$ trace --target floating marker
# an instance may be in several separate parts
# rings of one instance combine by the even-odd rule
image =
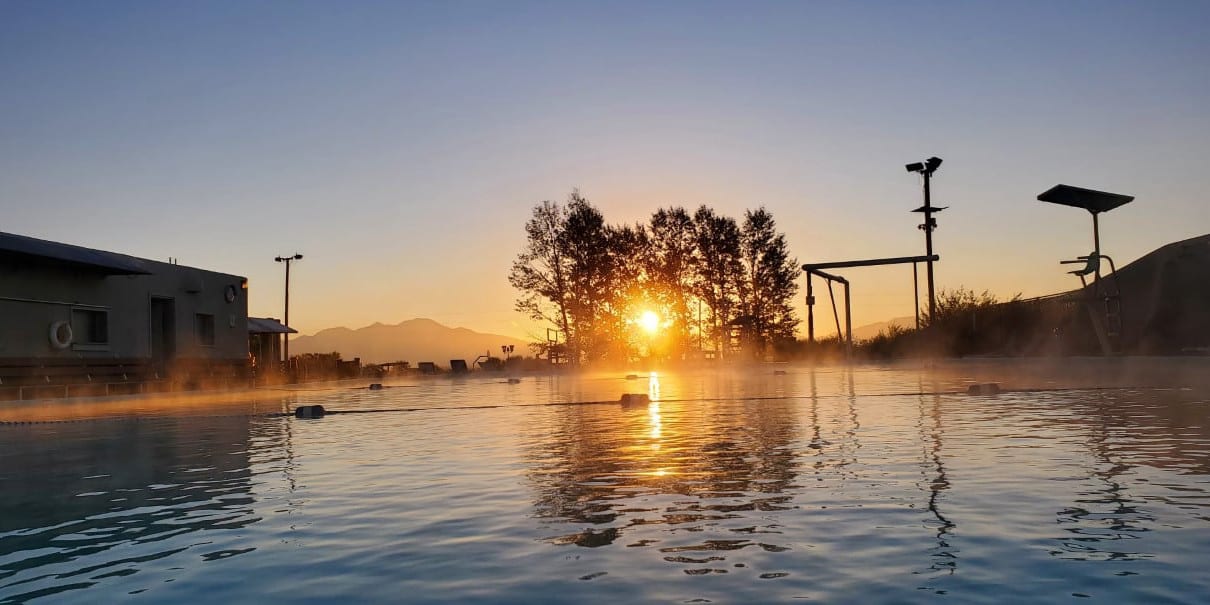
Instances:
[[[621,395],[620,402],[623,405],[645,405],[650,403],[650,399],[647,394],[637,393],[630,393]]]
[[[639,378],[640,377],[636,374],[629,374],[625,376],[626,380],[635,380]]]
[[[380,383],[373,383],[369,385],[369,389],[372,390],[381,390],[384,386]]]
[[[518,378],[510,378],[507,380],[508,384],[519,384],[522,380]]]
[[[1002,392],[998,383],[982,383],[980,384],[973,384],[968,387],[967,393],[970,395],[996,395]]]
[[[295,409],[295,417],[302,419],[315,419],[322,418],[326,412],[322,405],[312,405],[310,406],[301,406]]]
[[[782,375],[786,375],[788,373],[784,370],[775,370],[773,373],[780,376]]]

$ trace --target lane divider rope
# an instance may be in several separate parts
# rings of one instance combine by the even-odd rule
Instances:
[[[637,404],[662,403],[695,403],[790,400],[818,400],[899,397],[990,395],[1094,391],[1155,391],[1182,390],[1178,387],[1126,387],[1083,387],[996,389],[992,392],[976,392],[973,388],[966,391],[924,391],[858,394],[802,395],[779,395],[736,397],[714,397],[649,400],[646,396],[624,395],[622,400],[609,400],[457,406],[413,407],[352,410],[329,410],[325,408],[316,416],[391,413],[407,413],[431,411],[481,410],[507,408],[557,407],[602,405],[620,405],[630,408]],[[311,418],[299,415],[299,410],[318,406],[301,406],[292,412],[282,412],[251,414],[235,414],[162,416],[140,415],[69,419],[18,421],[0,421],[1,426],[64,424],[123,421],[132,422],[160,421],[168,419],[270,418]]]

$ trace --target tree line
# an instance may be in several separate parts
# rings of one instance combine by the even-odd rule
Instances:
[[[525,226],[526,240],[509,273],[509,283],[519,291],[515,309],[549,326],[553,338],[538,344],[541,353],[561,356],[571,363],[602,361],[626,362],[640,357],[686,359],[705,349],[722,356],[738,354],[740,343],[744,354],[759,354],[778,342],[793,341],[797,320],[793,308],[799,268],[771,214],[763,207],[745,212],[742,223],[702,205],[692,213],[682,207],[659,208],[645,224],[613,225],[578,191],[573,191],[565,203],[545,201],[535,206]],[[659,322],[642,330],[639,320],[645,313]]]

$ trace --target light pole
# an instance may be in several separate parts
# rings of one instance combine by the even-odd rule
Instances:
[[[932,232],[937,226],[936,220],[932,217],[933,213],[939,212],[946,207],[935,207],[931,206],[930,185],[931,176],[942,163],[942,159],[934,156],[922,162],[907,164],[905,168],[909,172],[917,172],[922,174],[924,178],[923,191],[924,205],[911,212],[922,212],[925,216],[925,222],[917,227],[926,232],[926,240],[927,272],[927,282],[929,302],[929,322],[936,321],[936,312],[934,286],[934,280]]]
[[[285,276],[284,322],[284,325],[289,329],[289,293],[290,269],[292,261],[301,260],[303,255],[296,253],[294,255],[282,257],[284,256],[275,257],[275,262],[284,262],[286,267]],[[289,336],[287,332],[284,336],[283,346],[284,358],[286,364],[287,372],[289,372],[289,347],[288,340]]]

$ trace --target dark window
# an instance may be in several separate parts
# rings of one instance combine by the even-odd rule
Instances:
[[[196,314],[196,332],[199,344],[206,346],[215,346],[215,317],[211,314]]]
[[[103,310],[72,309],[71,315],[72,335],[74,342],[81,344],[108,344],[108,312]]]

